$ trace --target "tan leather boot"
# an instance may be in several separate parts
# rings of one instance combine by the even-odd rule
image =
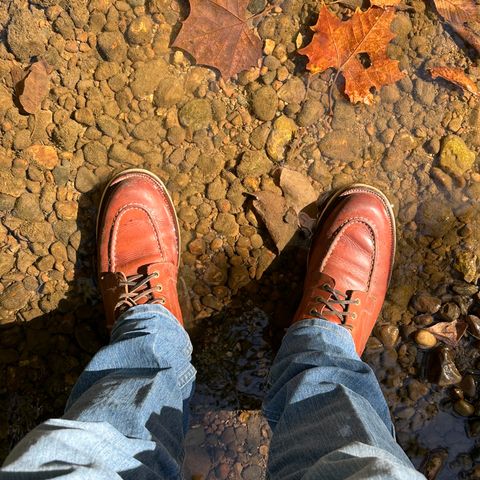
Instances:
[[[132,306],[145,303],[162,304],[183,324],[177,293],[177,280],[179,263],[180,239],[178,223],[172,200],[160,179],[148,171],[139,169],[131,169],[123,172],[113,178],[104,189],[97,220],[98,269],[99,281],[107,317],[107,326],[111,327],[120,314]]]
[[[396,236],[393,210],[385,195],[373,187],[367,185],[355,184],[337,192],[328,199],[321,209],[316,230],[310,250],[303,296],[293,321],[311,318],[320,318],[343,326],[351,332],[358,354],[362,354],[382,307],[393,267]]]

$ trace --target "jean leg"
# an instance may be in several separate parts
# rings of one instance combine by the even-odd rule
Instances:
[[[268,476],[273,480],[319,479],[326,480],[355,479],[398,479],[405,480],[424,479],[423,475],[417,472],[394,438],[394,432],[387,405],[373,371],[356,354],[353,340],[349,332],[344,328],[320,319],[311,319],[298,322],[289,328],[270,372],[270,390],[264,401],[263,411],[273,430],[268,467]]]
[[[28,434],[11,452],[0,471],[0,480],[29,478],[34,480],[55,478],[82,479],[180,479],[184,453],[183,442],[188,422],[188,402],[193,392],[195,370],[190,362],[192,347],[187,333],[174,317],[162,305],[141,305],[130,309],[118,319],[112,331],[111,342],[96,354],[78,380],[72,391],[63,418],[46,421]]]

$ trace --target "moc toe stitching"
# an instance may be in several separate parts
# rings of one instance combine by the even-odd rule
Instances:
[[[344,236],[348,235],[347,228],[351,225],[357,223],[365,226],[369,234],[373,244],[373,250],[370,252],[357,245],[357,247],[367,254],[370,258],[370,267],[366,289],[369,290],[372,276],[375,264],[375,259],[377,255],[377,246],[376,239],[378,236],[376,227],[369,222],[365,217],[353,217],[344,221],[336,230],[332,235],[332,240],[327,250],[327,252],[320,266],[320,271],[326,270],[329,261],[332,256],[337,245]]]
[[[132,210],[138,210],[145,214],[151,226],[154,233],[158,248],[158,254],[162,256],[162,260],[165,260],[163,249],[161,247],[161,243],[159,238],[157,229],[148,211],[140,205],[134,203],[130,203],[123,206],[116,214],[112,222],[111,245],[112,250],[111,253],[111,267],[114,272],[116,269],[116,252],[117,240],[118,232],[120,228],[119,224],[122,217],[127,213]]]

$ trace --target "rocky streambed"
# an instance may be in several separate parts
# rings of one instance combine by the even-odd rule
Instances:
[[[182,227],[182,302],[195,345],[199,382],[193,405],[187,464],[192,478],[230,478],[257,479],[263,476],[270,432],[258,411],[269,365],[300,294],[311,217],[315,212],[304,207],[327,192],[352,182],[368,182],[385,191],[394,206],[398,224],[398,245],[395,269],[387,301],[364,356],[378,376],[396,424],[398,439],[417,466],[428,470],[429,479],[479,478],[478,438],[480,432],[478,347],[480,307],[478,287],[480,169],[477,159],[480,146],[480,108],[476,99],[441,81],[433,81],[425,72],[438,63],[456,64],[477,79],[480,70],[471,49],[440,21],[430,2],[408,0],[391,27],[396,35],[388,50],[408,76],[376,93],[375,106],[352,105],[344,98],[342,85],[333,88],[333,104],[328,97],[332,72],[307,78],[304,59],[294,51],[309,41],[319,7],[316,1],[286,0],[257,20],[256,28],[265,48],[262,65],[226,82],[181,51],[169,47],[187,13],[187,3],[167,0],[10,0],[0,5],[0,450],[2,459],[26,432],[45,418],[61,415],[68,393],[85,364],[107,339],[95,276],[95,217],[101,189],[111,174],[129,167],[146,167],[162,177],[172,194]],[[26,68],[34,58],[43,58],[51,67],[48,94],[35,114],[26,114],[17,103],[13,71]],[[467,326],[463,335],[454,345],[434,336],[428,328],[441,322]],[[348,15],[360,2],[331,3],[329,8],[338,15]],[[248,8],[253,15],[265,9],[264,1],[253,0]]]

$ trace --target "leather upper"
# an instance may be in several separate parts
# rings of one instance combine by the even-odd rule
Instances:
[[[371,187],[361,185],[348,188],[337,194],[320,215],[309,256],[309,262],[302,301],[294,317],[294,322],[307,318],[322,318],[343,325],[351,331],[359,355],[362,353],[382,307],[392,270],[395,247],[395,225],[392,211],[385,196]]]
[[[162,182],[147,171],[127,170],[114,179],[106,188],[100,208],[97,232],[99,282],[105,306],[108,326],[112,325],[118,316],[129,304],[160,303],[170,310],[179,321],[183,323],[177,292],[177,281],[179,262],[180,234],[173,204]],[[122,308],[117,306],[122,302]]]

